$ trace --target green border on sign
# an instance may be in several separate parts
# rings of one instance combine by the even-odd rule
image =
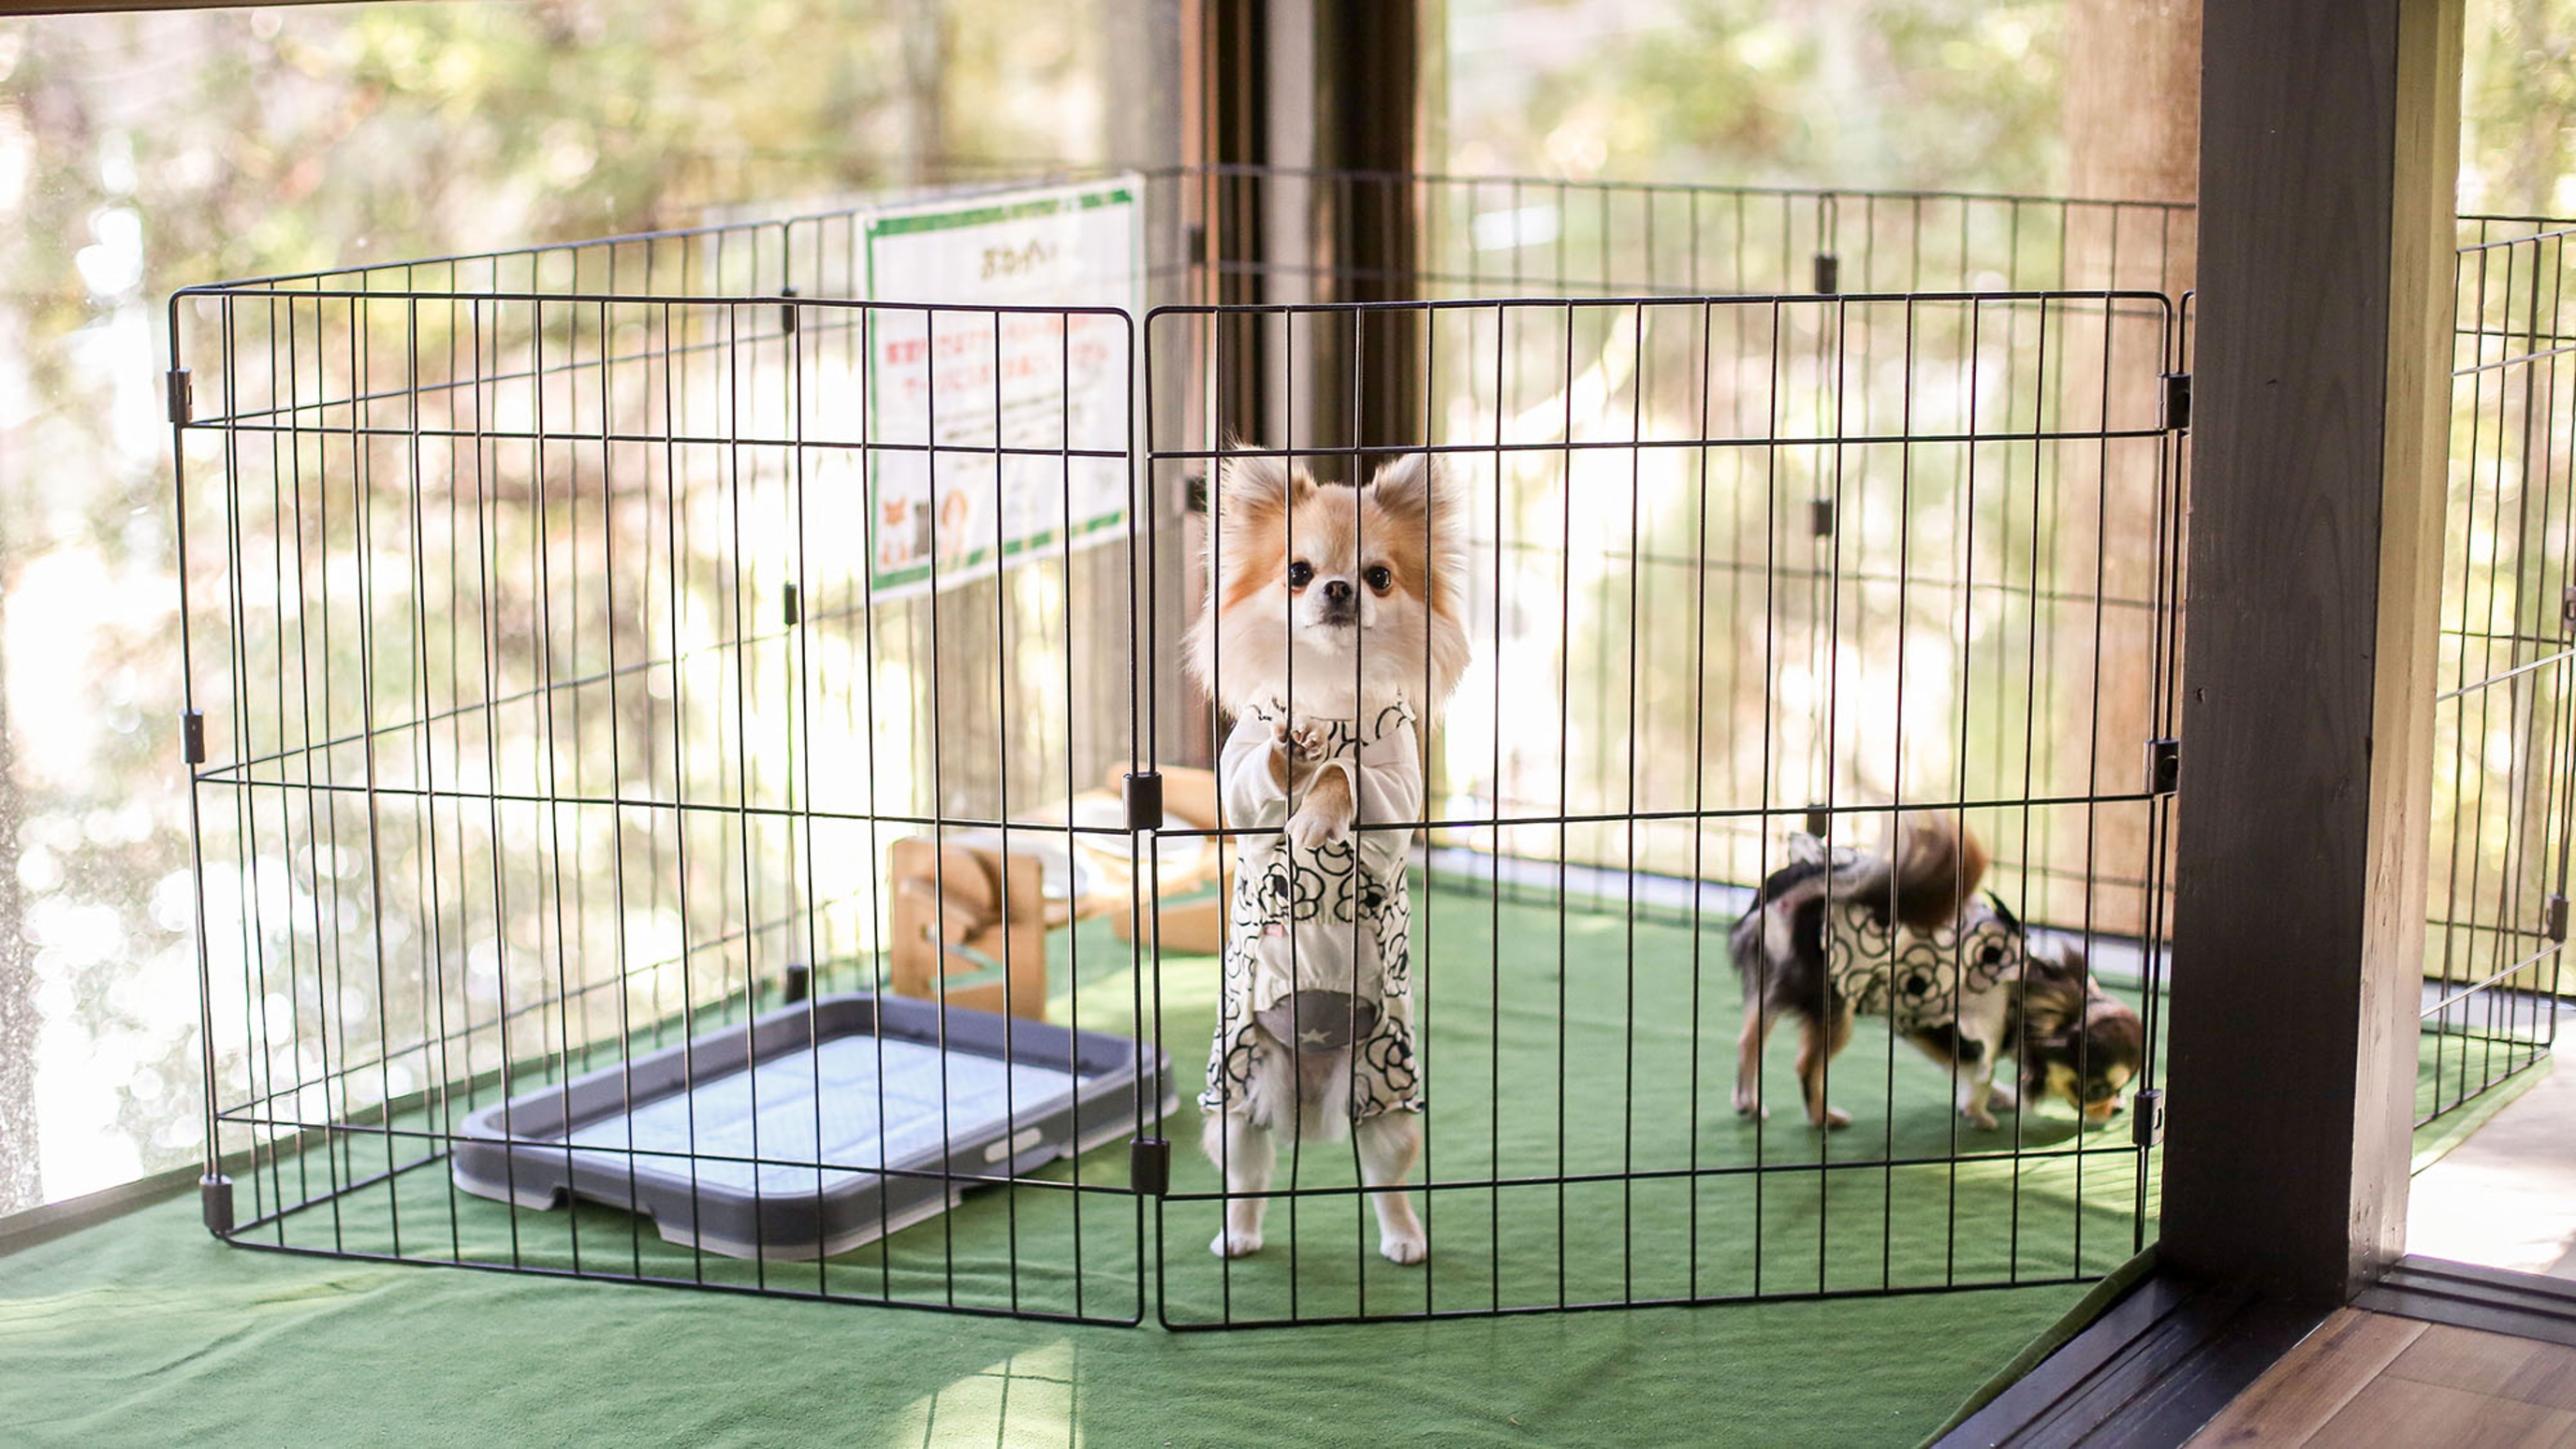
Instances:
[[[1136,200],[1127,182],[1109,183],[1105,189],[1082,194],[989,205],[962,211],[899,215],[870,218],[866,228],[870,237],[989,224],[1034,215],[1084,211],[1108,205],[1135,204]]]
[[[988,200],[953,210],[910,211],[869,217],[865,222],[865,301],[878,302],[876,244],[879,238],[972,227],[1036,216],[1079,212],[1123,204],[1134,208],[1131,246],[1131,299],[1120,309],[1128,318],[1131,351],[1136,343],[1136,318],[1142,307],[1143,211],[1136,177],[1077,188],[1055,188],[1050,195],[998,202]],[[1121,526],[1128,515],[1124,506],[1061,529],[1051,529],[993,548],[985,546],[943,565],[928,563],[887,572],[880,568],[884,457],[879,453],[869,459],[870,498],[866,528],[868,595],[872,597],[931,586],[965,582],[1009,567],[1009,560],[1053,546],[1066,545]],[[872,352],[864,361],[870,415],[883,417],[878,365]],[[935,491],[936,449],[928,452]],[[958,310],[974,310],[978,304],[958,303]]]

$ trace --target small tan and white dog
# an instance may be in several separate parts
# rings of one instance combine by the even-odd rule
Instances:
[[[1223,965],[1223,992],[1204,1094],[1206,1152],[1225,1172],[1230,1199],[1212,1251],[1227,1258],[1256,1252],[1280,1130],[1300,1141],[1356,1133],[1361,1170],[1378,1217],[1382,1256],[1409,1265],[1428,1256],[1424,1230],[1402,1185],[1418,1155],[1422,1084],[1414,1042],[1405,854],[1425,797],[1417,729],[1427,731],[1467,665],[1464,513],[1425,454],[1383,467],[1366,486],[1322,484],[1276,457],[1239,456],[1226,461],[1213,495],[1208,560],[1211,594],[1189,641],[1190,668],[1235,725],[1219,753],[1221,809],[1238,849]]]

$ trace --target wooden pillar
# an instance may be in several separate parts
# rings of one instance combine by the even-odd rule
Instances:
[[[2069,194],[2080,198],[2120,201],[2192,201],[2198,169],[2201,0],[2067,0],[2066,54],[2080,82],[2065,87],[2063,127],[2067,145]],[[2187,288],[2189,253],[2185,249],[2180,276],[2141,267],[2103,285]],[[2131,254],[2154,260],[2159,248],[2138,245]],[[2085,276],[2109,276],[2106,265],[2077,269]],[[2161,218],[2141,216],[2140,228]]]
[[[1367,0],[1205,0],[1199,42],[1205,81],[1200,126],[1209,159],[1230,167],[1267,168],[1212,177],[1205,202],[1218,301],[1247,303],[1370,302],[1418,298],[1420,233],[1417,138],[1420,128],[1421,13],[1418,5]],[[1317,458],[1318,473],[1358,478],[1397,447],[1422,442],[1421,318],[1400,312],[1225,324],[1215,338],[1225,430],[1275,446],[1323,449],[1369,447],[1376,456],[1355,466]]]
[[[2062,109],[2070,196],[2108,205],[2070,207],[2065,220],[2064,287],[2150,289],[2177,298],[2192,286],[2193,214],[2199,159],[2200,0],[2068,0],[2065,13],[2067,65],[2083,82],[2067,86]],[[2063,605],[2053,647],[2056,749],[2062,787],[2094,794],[2135,788],[2160,700],[2159,614],[2136,603],[2157,598],[2166,562],[2153,550],[2102,547],[2106,540],[2155,538],[2172,480],[2161,449],[2072,445],[2056,450],[2059,508],[2047,554],[2056,587],[2107,601],[2093,614]],[[2030,881],[2024,903],[2039,918],[2134,935],[2169,917],[2170,901],[2115,881],[2153,879],[2154,811],[2131,805],[2046,821],[2034,848],[2059,874]],[[2110,419],[2157,417],[2162,368],[2150,360],[2160,319],[2073,307],[2065,315],[2066,399],[2103,399]],[[2184,203],[2182,209],[2124,203]]]
[[[1172,300],[1199,305],[1260,305],[1279,300],[1270,284],[1273,219],[1280,197],[1264,169],[1273,164],[1274,21],[1269,0],[1183,0],[1179,20],[1185,98],[1182,133],[1190,271],[1186,291]],[[1155,401],[1186,421],[1155,440],[1158,447],[1215,448],[1235,438],[1262,446],[1281,436],[1272,403],[1277,388],[1273,322],[1256,314],[1210,317],[1183,330],[1166,318],[1153,343],[1168,350],[1187,338],[1187,362],[1177,365],[1161,352],[1149,385],[1175,389]],[[1165,612],[1144,641],[1148,658],[1172,661],[1171,687],[1162,694],[1167,717],[1154,723],[1151,756],[1162,765],[1212,766],[1223,733],[1203,694],[1181,681],[1174,648],[1207,597],[1203,503],[1190,505],[1168,535],[1179,543],[1162,562],[1173,585],[1160,596]],[[1216,470],[1210,461],[1189,458],[1151,470],[1149,487],[1161,498],[1204,494]]]
[[[1417,276],[1417,208],[1414,204],[1414,105],[1423,64],[1418,14],[1411,0],[1316,0],[1314,7],[1314,84],[1316,88],[1316,164],[1340,174],[1316,188],[1316,233],[1332,302],[1411,302],[1422,294]],[[1422,318],[1415,312],[1366,312],[1316,338],[1316,441],[1382,450],[1352,461],[1346,477],[1361,483],[1403,443],[1422,443]]]
[[[2199,296],[2182,774],[2163,1232],[2164,1261],[2178,1272],[2306,1299],[2339,1301],[2402,1247],[2424,913],[2433,687],[2449,396],[2449,310],[2463,0],[2207,0],[2204,16]]]
[[[1259,304],[1270,300],[1262,272],[1271,190],[1258,169],[1270,165],[1268,32],[1271,22],[1267,0],[1196,0],[1192,70],[1198,86],[1188,163],[1203,168],[1195,185],[1206,271],[1194,303]],[[1264,328],[1255,321],[1219,325],[1205,340],[1213,355],[1200,360],[1218,389],[1212,404],[1226,431],[1257,441],[1271,436]]]
[[[1415,173],[1420,61],[1419,13],[1412,0],[1314,0],[1315,164],[1338,174],[1315,187],[1317,250],[1326,299],[1341,303],[1418,300],[1419,222]],[[1346,475],[1358,483],[1402,445],[1424,443],[1420,314],[1395,311],[1357,314],[1343,325],[1319,331],[1315,374],[1316,442],[1381,450],[1353,461]]]

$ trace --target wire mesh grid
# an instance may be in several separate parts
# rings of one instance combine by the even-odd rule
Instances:
[[[1372,1266],[1359,1143],[1297,1141],[1271,1213],[1287,1217],[1288,1254],[1235,1261],[1198,1255],[1246,1189],[1216,1181],[1229,1162],[1176,1173],[1164,1202],[1159,1303],[1172,1326],[1527,1309],[1938,1286],[2097,1274],[2137,1249],[2146,1230],[2146,1151],[2126,1132],[2090,1139],[2036,1109],[1990,1137],[1916,1098],[1959,1074],[1899,1058],[1900,1002],[1829,1079],[1866,1129],[1824,1138],[1731,1109],[1739,999],[1725,935],[1749,895],[1707,883],[1758,881],[1786,863],[1790,828],[1869,846],[1891,806],[1947,814],[2022,862],[2054,840],[2081,843],[2083,870],[1998,869],[1997,886],[2137,986],[2150,1013],[2159,977],[2166,798],[2146,776],[2152,741],[2171,736],[2173,449],[2157,379],[2174,368],[2170,307],[2160,294],[2032,294],[1165,308],[1148,321],[1148,356],[1232,354],[1217,333],[1262,328],[1265,355],[1365,358],[1364,331],[1413,323],[1439,411],[1408,435],[1228,448],[1226,420],[1152,433],[1150,466],[1177,480],[1261,458],[1354,480],[1376,459],[1427,451],[1461,501],[1469,668],[1435,731],[1423,814],[1361,825],[1430,837],[1410,904],[1411,1055],[1438,1109],[1421,1129],[1429,1270]],[[1207,985],[1164,961],[1157,1037],[1178,1052]],[[1234,932],[1261,919],[1236,886]],[[1228,961],[1220,994],[1251,972]]]
[[[2576,576],[2571,576],[2571,382],[2561,363],[2569,345],[2560,314],[2567,289],[2569,223],[2534,218],[2464,217],[2456,270],[2454,399],[2440,662],[2424,1023],[2416,1112],[2418,1126],[2446,1116],[2538,1063],[2554,1039],[2561,998],[2571,987],[2563,962],[2571,799],[2569,661],[2576,656]]]
[[[225,1236],[274,1248],[1092,1320],[1193,1326],[1917,1289],[2098,1276],[2152,1235],[2151,1138],[2034,1104],[1990,1133],[1951,1112],[1961,1067],[1913,1061],[1890,1004],[1829,1070],[1848,1132],[1736,1116],[1728,1101],[1739,1000],[1725,934],[1799,827],[1865,849],[1894,806],[1963,823],[1996,859],[1987,883],[2049,947],[2075,941],[2148,1022],[2133,1089],[2152,1085],[2172,795],[2153,764],[2173,732],[2181,359],[2170,257],[2189,254],[2187,207],[1216,170],[1133,177],[1141,305],[1015,307],[872,299],[872,210],[192,289],[171,303],[212,1131]],[[1222,728],[1178,665],[1205,575],[1202,500],[1217,463],[1267,454],[1333,479],[1428,455],[1465,518],[1465,682],[1425,726],[1420,807],[1359,828],[1403,842],[1425,1113],[1418,1172],[1428,1265],[1381,1264],[1351,1142],[1292,1142],[1261,1256],[1206,1253],[1227,1196],[1219,1164],[1173,1150],[1226,987],[1205,923],[1255,832],[1181,812]],[[1332,217],[1410,218],[1420,250],[1371,250]],[[726,1194],[751,1198],[749,1242],[716,1243]],[[650,1138],[640,1112],[680,1101],[678,1137]],[[737,1078],[741,1120],[693,1115]]]
[[[1892,450],[1908,428],[1908,389],[1868,375],[1903,362],[1906,322],[1897,295],[2121,291],[2178,296],[2196,236],[2188,205],[1946,193],[1873,193],[1357,173],[1315,175],[1236,167],[1190,174],[1196,210],[1215,234],[1192,248],[1209,259],[1192,302],[1280,309],[1385,294],[1458,300],[1867,295],[1846,338],[1836,316],[1794,310],[1775,349],[1745,308],[1720,312],[1706,428],[1688,414],[1694,374],[1678,324],[1688,308],[1649,309],[1653,338],[1641,354],[1599,309],[1579,309],[1548,342],[1516,312],[1508,347],[1494,329],[1422,339],[1423,318],[1399,307],[1356,325],[1328,307],[1291,321],[1213,320],[1192,329],[1204,396],[1155,397],[1171,427],[1224,431],[1285,447],[1349,451],[1357,416],[1391,397],[1367,423],[1412,437],[1473,427],[1590,452],[1600,481],[1619,482],[1623,452],[1666,464],[1702,433],[1733,431],[1741,458],[1760,386],[1735,374],[1763,369],[1776,349],[1785,387],[1809,413],[1791,425]],[[1960,320],[1976,322],[1980,350],[2020,348],[2045,383],[2019,382],[1979,417],[1980,437],[2040,426],[2074,432],[2110,410],[2151,431],[2160,423],[2163,386],[2145,334],[2161,324],[2095,295],[2093,308],[1924,309],[1916,360],[1927,373],[1968,345]],[[2141,747],[2131,728],[2154,670],[2107,670],[2103,687],[2131,694],[2096,712],[2072,671],[2036,675],[2046,727],[2029,741],[2041,774],[2133,781]],[[1995,842],[2005,869],[2071,885],[2040,913],[2072,918],[2104,872],[2054,820],[2037,821],[2029,841]],[[2112,548],[2098,591],[2112,611],[2109,652],[2149,659],[2147,619],[2161,604],[2159,566],[2138,549]],[[1712,557],[1709,565],[1751,577],[1779,567],[1813,585],[1836,565],[1890,584],[1901,572],[1893,536],[1843,534],[1826,552]],[[2115,473],[2102,487],[2114,537],[2154,541],[2158,492],[2142,446],[2103,451]],[[1578,810],[1613,812],[1625,741],[1599,718],[1568,769]],[[1304,222],[1314,214],[1422,218],[1427,238],[1417,273],[1410,252]],[[1554,537],[1531,525],[1508,539],[1477,539],[1479,579],[1497,548],[1538,569],[1551,553],[1604,552],[1602,539]],[[2032,353],[2037,312],[2085,328],[2119,326],[2120,365],[2105,370],[2093,335],[2061,337],[2054,355]],[[1625,438],[1638,392],[1624,370],[1642,354],[1657,368],[1645,414],[1665,434],[1641,452]],[[1687,742],[1693,699],[1660,694],[1645,706],[1645,736]],[[1640,559],[1666,588],[1691,573],[1695,551],[1648,542]],[[1789,682],[1803,711],[1822,699],[1830,666],[1820,657]],[[1718,879],[1751,881],[1759,827],[1747,829]],[[1543,768],[1533,781],[1488,787],[1523,804],[1557,795]],[[1280,212],[1326,242],[1278,245]],[[2076,732],[2098,714],[2109,733],[2087,746]],[[1711,528],[1720,543],[1746,531],[1739,515]],[[2073,537],[2047,543],[2073,561],[2086,546]],[[1811,471],[1832,449],[1787,461]],[[1525,742],[1534,758],[1558,747],[1536,736]],[[1822,753],[1807,788],[1823,799]],[[1577,841],[1574,859],[1597,864],[1591,844]]]
[[[834,218],[185,294],[174,301],[175,336],[209,337],[190,522],[219,627],[193,633],[192,703],[230,754],[201,770],[212,1065],[225,1140],[250,1156],[236,1241],[1080,1317],[1135,1317],[1137,1211],[1122,1168],[893,1158],[901,1086],[874,1036],[875,1162],[818,1157],[827,1094],[808,1087],[809,1126],[755,1114],[745,1135],[669,1149],[588,1144],[629,1169],[684,1166],[694,1211],[710,1164],[752,1169],[755,1197],[858,1172],[963,1187],[1017,1179],[1006,1239],[1029,1227],[1066,1252],[1026,1263],[1007,1244],[989,1261],[916,1236],[797,1272],[756,1241],[748,1262],[655,1242],[635,1222],[513,1211],[496,1223],[439,1170],[485,1106],[587,1078],[690,1042],[684,1074],[734,1036],[762,1061],[776,1053],[753,1026],[800,1000],[809,1042],[825,992],[880,989],[891,899],[875,863],[922,831],[1047,835],[1071,853],[1108,828],[1061,808],[1130,756],[1130,571],[1113,520],[1127,504],[1134,340],[1126,311],[781,301],[795,284],[849,292],[855,228]],[[933,479],[948,489],[1044,475],[1055,520],[929,518]],[[1042,1110],[1064,1087],[1020,1081],[1018,1032],[1002,1037],[1004,1121]],[[1004,1014],[1043,1015],[1023,978],[1001,975]],[[1066,1018],[1088,1014],[1086,961],[1064,975]],[[941,524],[975,543],[920,547]]]

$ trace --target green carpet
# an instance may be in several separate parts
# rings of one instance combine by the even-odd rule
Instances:
[[[0,1260],[0,1421],[74,1439],[633,1438],[693,1442],[1325,1444],[1393,1434],[1450,1442],[1907,1443],[1929,1430],[2026,1342],[2135,1251],[2139,1166],[2122,1130],[2085,1135],[2062,1106],[1978,1134],[1947,1109],[1948,1078],[1866,1022],[1839,1061],[1832,1094],[1855,1124],[1821,1141],[1797,1122],[1787,1040],[1773,1043],[1770,1124],[1743,1122],[1728,1107],[1739,1000],[1720,934],[1439,890],[1415,897],[1428,1084],[1430,1267],[1402,1269],[1378,1259],[1347,1142],[1297,1152],[1294,1183],[1325,1194],[1275,1204],[1264,1254],[1228,1265],[1210,1256],[1216,1173],[1195,1150],[1195,1110],[1174,1121],[1173,1198],[1140,1218],[1118,1146],[1048,1172],[1056,1187],[973,1193],[958,1210],[828,1264],[753,1264],[676,1250],[616,1211],[518,1212],[452,1191],[435,1162],[253,1230],[276,1243],[483,1261],[913,1301],[1199,1323],[2020,1282],[2044,1288],[1191,1335],[1017,1322],[225,1250],[193,1229],[193,1202],[159,1208]],[[1139,994],[1128,948],[1090,928],[1057,939],[1058,1020],[1130,1031]],[[1215,963],[1169,959],[1145,1009],[1159,1015],[1185,1101],[1196,1089],[1214,1005]],[[387,1140],[372,1136],[242,1181],[241,1215],[386,1166]]]
[[[0,1259],[0,1441],[77,1445],[614,1444],[924,1446],[1317,1446],[1349,1443],[1855,1446],[1912,1444],[2083,1294],[2075,1287],[1212,1334],[1086,1327],[280,1255],[223,1247],[201,1232],[192,1195]]]

